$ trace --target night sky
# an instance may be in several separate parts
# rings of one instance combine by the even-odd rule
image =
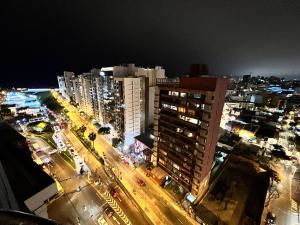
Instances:
[[[138,65],[147,66],[162,65],[170,76],[187,74],[191,63],[208,63],[211,73],[225,75],[231,74],[238,75],[253,73],[264,75],[300,75],[300,0],[224,0],[220,1],[206,0],[89,0],[42,0],[18,1],[10,0],[2,4],[0,9],[1,25],[1,64],[0,86],[33,87],[44,87],[57,85],[56,76],[67,70],[78,73],[87,71],[94,67],[108,66],[133,62]]]

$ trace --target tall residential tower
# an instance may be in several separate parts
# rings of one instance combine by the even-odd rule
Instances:
[[[176,79],[158,79],[158,86],[156,90],[155,97],[154,136],[155,136],[154,149],[154,165],[158,166],[168,173],[171,177],[183,187],[197,197],[201,196],[207,187],[219,132],[219,127],[227,85],[227,79],[218,77],[199,76],[201,77],[187,77]]]

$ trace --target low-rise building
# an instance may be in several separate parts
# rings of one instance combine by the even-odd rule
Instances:
[[[50,199],[58,193],[58,189],[54,180],[43,171],[41,167],[34,163],[25,138],[12,128],[11,126],[4,122],[0,122],[0,141],[1,145],[0,152],[0,208],[9,209],[33,213],[43,217],[48,218],[47,205]]]

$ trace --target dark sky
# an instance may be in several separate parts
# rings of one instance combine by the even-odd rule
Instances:
[[[194,63],[208,63],[212,74],[229,74],[240,75],[246,73],[252,73],[280,75],[295,75],[300,74],[300,0],[224,0],[220,1],[208,0],[92,0],[42,0],[18,1],[10,0],[3,4],[0,9],[1,21],[1,51],[0,85],[18,86],[45,86],[56,85],[56,75],[61,74],[63,70],[69,70],[77,73],[87,71],[93,67],[99,67],[134,62],[138,65],[151,66],[159,64],[165,67],[168,75],[179,75],[188,72],[189,64]]]

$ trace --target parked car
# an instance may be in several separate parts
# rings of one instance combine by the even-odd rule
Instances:
[[[285,152],[283,150],[275,149],[276,150],[272,150],[271,153],[272,156],[283,159],[284,160],[291,160],[291,157],[287,156]]]
[[[142,179],[138,178],[136,180],[140,187],[141,186],[145,186],[146,185],[144,181]]]
[[[131,163],[130,166],[133,168],[131,169],[136,169],[136,168],[135,164]]]
[[[266,219],[266,225],[275,225],[276,223],[276,217],[274,213],[268,212]]]
[[[116,198],[118,196],[118,192],[117,191],[113,186],[110,191],[111,195]]]
[[[109,218],[113,216],[114,212],[112,208],[109,206],[107,208],[106,207],[104,211],[105,213]]]
[[[108,225],[108,224],[104,218],[102,217],[104,216],[102,216],[98,218],[98,224],[101,225]]]

